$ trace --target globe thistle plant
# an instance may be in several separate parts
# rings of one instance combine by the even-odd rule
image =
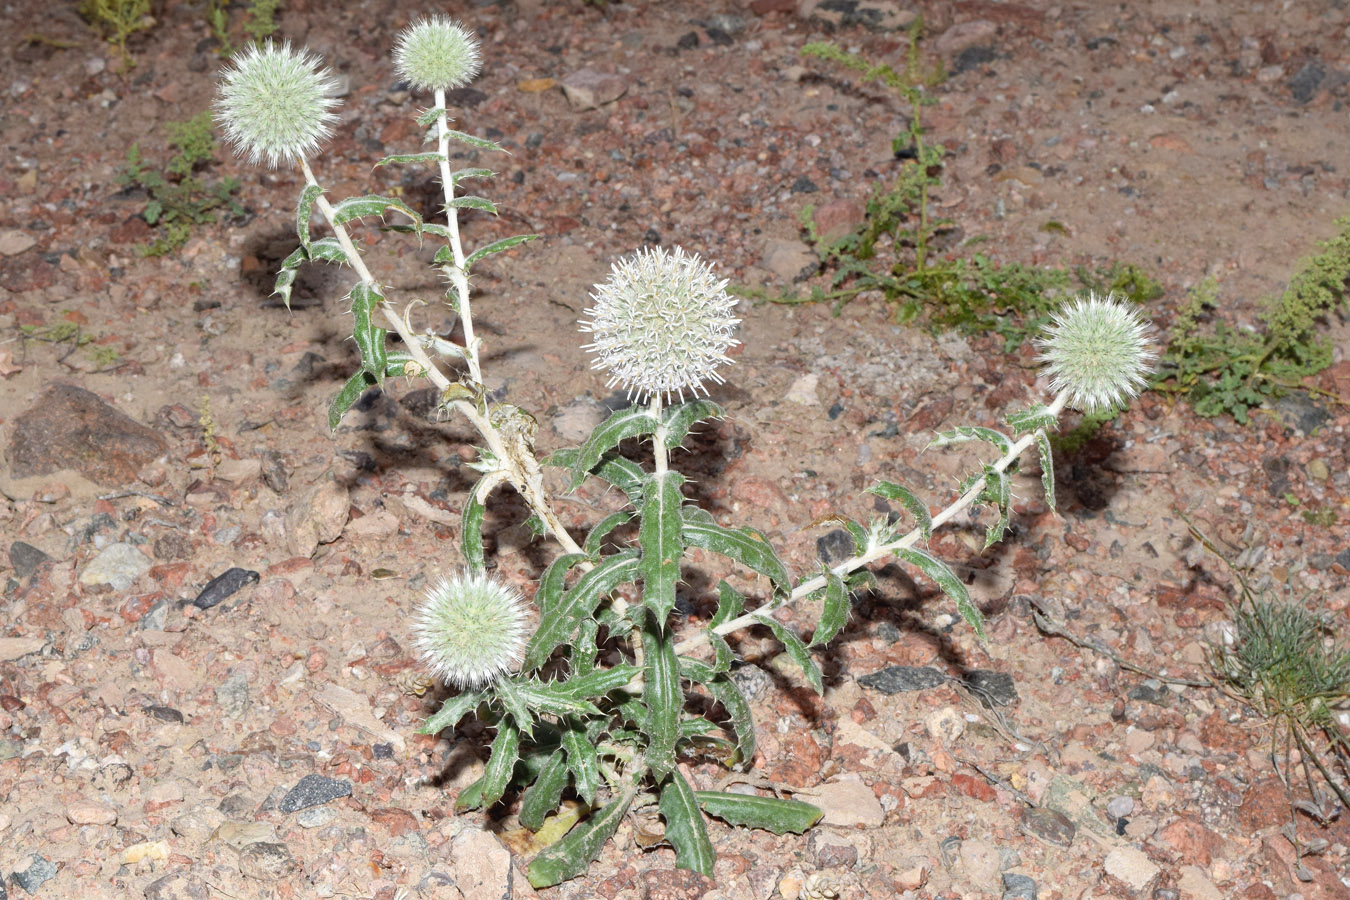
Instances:
[[[426,91],[442,91],[457,88],[473,80],[479,72],[481,62],[478,42],[472,33],[444,16],[435,16],[415,23],[400,34],[394,53],[395,68],[401,78],[415,89]]]
[[[253,165],[263,161],[274,168],[284,161],[293,164],[316,152],[331,133],[336,117],[332,110],[337,105],[335,80],[327,69],[321,67],[318,58],[284,44],[278,47],[269,42],[261,46],[253,45],[234,56],[224,73],[215,107],[216,117],[224,129],[227,142]]]
[[[728,280],[717,278],[709,264],[677,247],[671,253],[659,247],[644,249],[615,263],[610,278],[591,295],[595,306],[584,311],[591,319],[580,322],[580,331],[594,335],[594,341],[584,347],[596,356],[594,367],[610,370],[609,386],[622,384],[633,397],[706,393],[705,381],[722,382],[716,366],[730,361],[726,352],[739,342],[730,335],[740,320],[732,315],[736,301],[726,290]]]
[[[1039,345],[1041,350],[1040,360],[1045,364],[1054,393],[1067,393],[1067,405],[1088,412],[1101,408],[1121,405],[1137,395],[1144,386],[1156,355],[1148,342],[1149,327],[1134,307],[1110,294],[1104,297],[1091,294],[1061,308],[1055,315]]]
[[[462,572],[439,580],[427,591],[418,611],[414,629],[414,646],[427,670],[442,682],[464,689],[477,690],[493,682],[519,662],[526,635],[526,620],[521,593],[481,573]]]

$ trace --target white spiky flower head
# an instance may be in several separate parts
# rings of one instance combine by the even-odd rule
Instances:
[[[594,335],[593,342],[583,347],[597,357],[592,367],[607,369],[611,374],[609,385],[623,384],[630,396],[675,395],[706,393],[705,381],[723,382],[715,368],[730,361],[726,351],[739,343],[731,333],[740,320],[732,315],[737,300],[726,292],[727,279],[718,279],[709,264],[677,247],[671,252],[657,247],[645,248],[614,263],[610,278],[590,295],[595,307],[583,311],[593,318],[580,321],[580,331]]]
[[[526,638],[526,615],[521,593],[485,574],[465,571],[438,580],[427,592],[417,611],[417,617],[413,626],[414,646],[427,670],[443,682],[464,689],[476,690],[493,682],[519,662]]]
[[[252,45],[234,56],[224,72],[215,107],[216,119],[224,128],[226,140],[238,154],[245,155],[253,165],[265,160],[274,169],[282,162],[294,163],[314,153],[332,133],[337,84],[330,71],[322,67],[320,59],[303,50],[294,49],[287,43],[277,46],[270,41],[261,46]]]
[[[1137,395],[1147,382],[1156,354],[1148,341],[1150,326],[1135,306],[1110,294],[1104,297],[1091,293],[1061,307],[1039,343],[1041,360],[1051,378],[1051,388],[1056,394],[1068,392],[1067,405],[1087,412],[1123,404]]]
[[[455,89],[471,81],[479,74],[481,61],[478,42],[472,33],[445,16],[434,16],[414,23],[400,34],[394,52],[395,68],[401,78],[415,89],[430,91]]]

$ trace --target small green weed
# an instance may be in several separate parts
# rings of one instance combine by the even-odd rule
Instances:
[[[119,52],[123,72],[135,66],[135,61],[126,48],[127,39],[135,32],[152,28],[155,22],[151,14],[150,0],[83,0],[79,7],[79,12],[91,26],[100,31]]]
[[[172,122],[165,125],[169,144],[175,151],[161,172],[146,166],[137,143],[128,150],[127,165],[118,175],[118,183],[126,187],[143,189],[149,197],[143,215],[147,224],[160,229],[161,233],[152,244],[137,249],[142,256],[163,256],[176,250],[186,243],[192,226],[215,223],[217,211],[222,209],[232,216],[243,215],[243,209],[231,196],[239,189],[239,181],[232,176],[208,182],[196,173],[213,159],[215,142],[211,132],[211,114],[204,112],[184,122]]]
[[[248,39],[244,44],[261,42],[274,34],[278,29],[276,17],[281,5],[280,0],[250,0],[241,28]],[[242,47],[235,45],[231,38],[231,24],[228,9],[228,0],[209,0],[206,12],[206,18],[212,34],[218,44],[218,53],[222,56],[231,56]]]
[[[853,233],[827,244],[817,230],[812,206],[804,208],[801,219],[808,241],[815,245],[830,276],[828,289],[816,286],[806,295],[769,298],[782,303],[831,302],[836,314],[853,298],[868,292],[878,292],[892,305],[894,318],[902,323],[921,318],[931,327],[971,333],[990,332],[999,334],[1010,352],[1044,327],[1067,293],[1079,288],[1120,294],[1139,304],[1161,296],[1161,286],[1135,266],[1116,264],[1095,269],[1042,269],[1013,263],[999,264],[980,252],[966,258],[937,258],[932,250],[933,239],[952,228],[951,221],[931,216],[930,190],[940,185],[944,146],[925,141],[921,110],[936,101],[924,90],[946,78],[940,67],[925,72],[918,53],[922,21],[917,19],[910,29],[903,73],[827,43],[811,43],[802,48],[803,55],[833,61],[857,73],[862,82],[877,81],[898,92],[911,106],[910,119],[891,144],[895,155],[905,161],[894,184],[877,191],[867,203],[864,223]],[[1048,222],[1043,230],[1064,230],[1062,223]]]
[[[95,343],[96,337],[84,331],[77,323],[67,320],[62,320],[50,325],[20,325],[19,331],[22,338],[50,344],[70,344],[69,348],[61,354],[57,361],[63,362],[75,351],[81,349],[99,371],[116,367],[121,358],[121,353],[114,347]]]
[[[1301,385],[1301,380],[1328,367],[1333,359],[1330,341],[1319,335],[1321,320],[1344,306],[1350,281],[1350,217],[1336,221],[1340,233],[1319,245],[1320,252],[1302,263],[1282,296],[1268,300],[1260,316],[1260,329],[1240,330],[1212,317],[1210,311],[1218,307],[1218,289],[1213,279],[1207,279],[1194,288],[1172,324],[1170,345],[1163,356],[1155,381],[1156,388],[1186,397],[1199,415],[1209,417],[1227,413],[1245,425],[1252,409]]]

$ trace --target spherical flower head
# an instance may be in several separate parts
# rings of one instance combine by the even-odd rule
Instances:
[[[595,307],[584,310],[592,319],[580,321],[580,331],[594,335],[594,341],[584,347],[596,356],[594,367],[607,369],[611,375],[608,385],[622,384],[633,397],[706,392],[705,381],[722,382],[716,366],[730,362],[726,352],[739,342],[730,335],[740,320],[732,315],[736,301],[725,289],[729,281],[717,278],[708,264],[676,247],[671,253],[659,247],[644,249],[615,263],[610,278],[591,295]]]
[[[1039,344],[1042,353],[1039,358],[1046,366],[1054,393],[1068,392],[1067,405],[1087,412],[1123,404],[1138,394],[1145,385],[1156,355],[1147,340],[1151,328],[1135,306],[1113,296],[1100,297],[1092,293],[1062,307],[1056,314]]]
[[[305,51],[292,49],[288,43],[278,47],[269,42],[261,46],[253,45],[233,56],[230,67],[224,71],[215,106],[216,118],[224,128],[226,139],[237,153],[247,156],[252,165],[264,160],[275,169],[282,161],[294,163],[314,153],[332,133],[337,85],[329,70],[321,67],[319,59]]]
[[[419,607],[413,628],[414,646],[428,671],[443,682],[464,689],[475,690],[488,685],[519,663],[526,638],[526,614],[520,593],[482,573],[463,572],[439,580],[429,589]]]
[[[414,23],[400,34],[394,53],[395,68],[401,78],[415,89],[430,91],[454,89],[468,83],[476,77],[480,69],[479,43],[473,34],[448,18],[437,16]]]

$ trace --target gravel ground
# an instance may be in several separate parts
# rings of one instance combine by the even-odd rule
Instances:
[[[336,269],[304,272],[290,314],[269,296],[274,268],[294,247],[295,172],[249,169],[220,153],[207,175],[240,177],[241,219],[196,229],[180,254],[143,259],[145,200],[115,182],[131,143],[162,160],[165,125],[208,107],[219,65],[200,4],[156,5],[156,27],[130,41],[139,64],[127,74],[72,10],[15,1],[5,17],[37,29],[0,60],[5,161],[0,167],[0,522],[9,556],[0,560],[0,896],[193,898],[533,896],[518,868],[532,851],[504,806],[491,816],[453,814],[455,794],[480,774],[487,743],[478,725],[431,737],[414,732],[444,693],[416,682],[408,613],[428,581],[460,564],[456,541],[473,445],[466,425],[427,416],[435,398],[413,384],[369,394],[331,435],[325,406],[354,366]],[[844,216],[900,171],[890,143],[910,112],[897,98],[797,52],[822,39],[899,66],[905,36],[886,27],[923,13],[926,57],[949,71],[925,117],[929,136],[949,150],[935,207],[996,260],[1033,264],[1139,263],[1166,288],[1150,312],[1164,330],[1190,285],[1217,277],[1226,321],[1246,325],[1346,210],[1347,22],[1337,4],[997,3],[918,4],[699,0],[597,5],[522,2],[460,4],[449,10],[484,37],[484,75],[455,96],[461,128],[507,147],[485,187],[503,214],[466,218],[469,246],[528,230],[543,238],[477,269],[475,314],[488,346],[489,387],[538,417],[543,450],[575,443],[616,399],[581,350],[575,322],[615,257],[647,243],[679,244],[712,260],[739,286],[786,289],[813,260],[796,222],[807,202]],[[981,553],[982,524],[965,519],[930,543],[965,576],[988,617],[992,642],[983,647],[928,584],[889,566],[821,660],[828,677],[822,698],[791,673],[769,634],[744,634],[737,645],[760,731],[756,776],[826,808],[826,822],[802,837],[709,826],[720,857],[714,880],[676,870],[667,844],[643,848],[646,821],[626,821],[587,876],[540,893],[545,898],[1281,898],[1350,897],[1350,813],[1322,826],[1300,815],[1300,834],[1329,842],[1300,882],[1265,722],[1219,691],[1160,682],[1035,627],[1032,608],[1054,610],[1070,631],[1160,675],[1205,678],[1205,648],[1225,624],[1232,575],[1190,541],[1182,513],[1281,586],[1311,597],[1347,626],[1349,328],[1327,322],[1337,363],[1314,383],[1332,396],[1292,397],[1241,427],[1147,395],[1076,455],[1059,460],[1059,515],[1046,509],[1035,473],[1018,476],[1014,528],[1005,543]],[[973,452],[922,451],[933,428],[984,424],[1040,395],[1031,350],[896,326],[878,298],[862,298],[842,311],[745,302],[736,363],[716,397],[730,414],[675,460],[719,519],[757,526],[782,545],[794,572],[813,570],[832,538],[807,523],[835,511],[866,518],[876,478],[902,479],[937,502],[976,458]],[[325,55],[348,85],[337,136],[314,167],[333,196],[392,191],[429,208],[437,186],[423,173],[370,168],[381,155],[416,148],[415,103],[392,72],[387,48],[422,6],[286,2],[280,34]],[[527,538],[520,506],[504,500],[487,522],[498,575],[527,589],[554,551]],[[373,270],[405,300],[439,291],[416,246],[370,231]],[[592,524],[614,500],[588,488],[559,506],[570,527]],[[600,106],[580,110],[559,85],[587,82]],[[694,786],[712,787],[726,770],[689,759]],[[1340,525],[1311,526],[1303,511],[1330,510]],[[448,330],[448,314],[428,311],[424,325]]]

